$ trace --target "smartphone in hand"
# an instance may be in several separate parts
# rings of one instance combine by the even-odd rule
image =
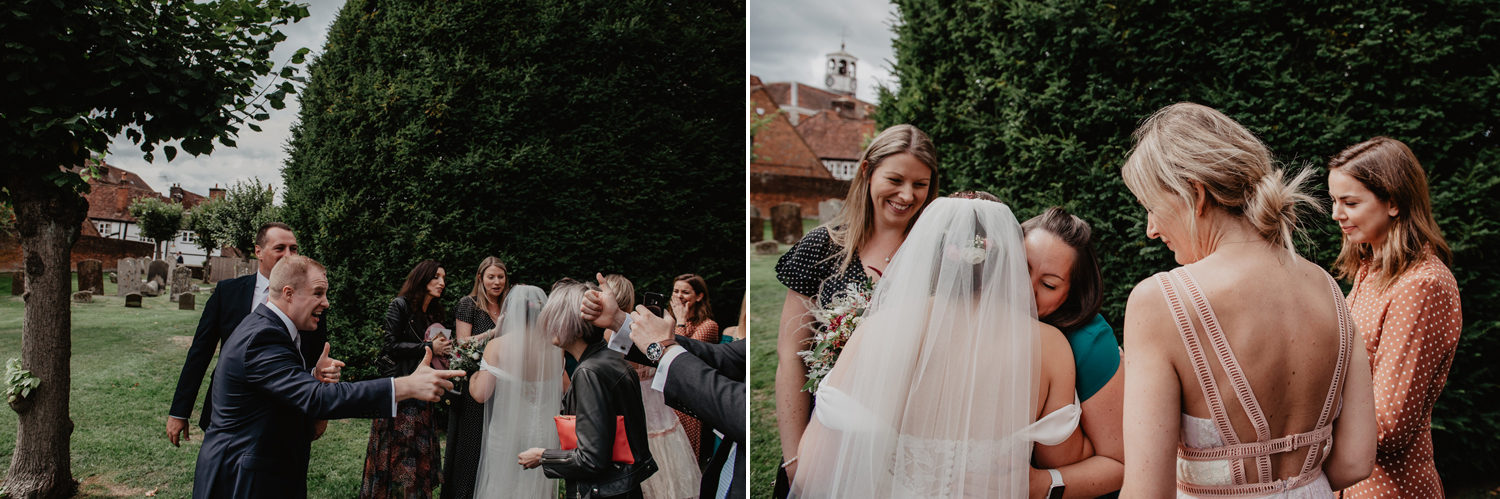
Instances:
[[[646,292],[644,294],[643,306],[659,317],[665,317],[665,305],[666,301],[665,297],[662,293]]]

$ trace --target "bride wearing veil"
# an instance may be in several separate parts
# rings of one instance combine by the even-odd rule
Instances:
[[[1072,355],[1063,334],[1037,320],[1019,224],[1006,205],[981,199],[936,199],[919,218],[876,287],[864,320],[818,389],[813,419],[799,446],[797,474],[790,490],[793,497],[1026,497],[1034,448],[1038,466],[1051,469],[1091,454],[1087,440],[1076,430],[1080,412],[1074,392]]]
[[[500,332],[485,348],[480,370],[473,375],[469,390],[475,400],[485,405],[483,443],[475,487],[475,497],[551,498],[556,496],[557,484],[538,471],[526,470],[516,464],[516,455],[532,447],[557,448],[557,435],[552,417],[561,406],[563,361],[547,335],[534,325],[546,297],[545,293],[535,286],[517,285],[506,297],[502,309]]]

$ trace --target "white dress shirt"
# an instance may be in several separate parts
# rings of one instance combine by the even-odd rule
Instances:
[[[255,287],[252,296],[252,300],[250,308],[252,312],[259,305],[263,303],[268,303],[269,285],[268,277],[257,271]],[[281,317],[285,318],[284,313]]]

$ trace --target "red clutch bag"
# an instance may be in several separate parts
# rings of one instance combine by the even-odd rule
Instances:
[[[614,441],[611,458],[613,462],[631,464],[635,462],[631,451],[626,433],[623,415],[617,415]],[[554,417],[562,450],[571,450],[577,448],[576,423],[576,416],[570,415],[559,415]]]

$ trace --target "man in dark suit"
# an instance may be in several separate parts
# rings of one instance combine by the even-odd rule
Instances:
[[[207,301],[178,381],[167,420],[167,435],[174,446],[180,445],[179,438],[190,439],[188,422],[200,385],[217,348],[227,340],[230,334],[256,307],[265,302],[268,292],[270,272],[282,257],[299,253],[297,240],[290,227],[285,224],[272,222],[262,225],[257,232],[255,250],[259,265],[256,273],[219,282]],[[310,360],[318,358],[318,350],[327,338],[320,323],[318,330],[306,333],[308,341],[303,342],[303,357]],[[206,431],[212,402],[206,395],[199,426]],[[319,373],[320,379],[329,382],[337,381],[337,371]]]
[[[745,497],[746,437],[746,409],[747,389],[745,383],[746,361],[745,342],[741,340],[725,344],[711,344],[672,334],[674,321],[659,317],[640,305],[631,315],[621,311],[607,290],[586,292],[581,309],[582,317],[596,326],[618,331],[609,341],[609,346],[617,351],[628,349],[626,356],[629,360],[658,367],[651,388],[663,392],[669,405],[700,420],[723,436],[723,441],[705,469],[700,486],[700,497],[717,499]],[[600,275],[601,288],[608,288]]]
[[[305,497],[310,448],[315,421],[354,417],[394,417],[398,400],[413,398],[435,402],[453,385],[447,379],[465,374],[461,371],[435,371],[429,366],[431,351],[413,374],[404,377],[379,379],[353,383],[326,383],[314,378],[298,345],[306,340],[298,332],[315,330],[319,313],[327,308],[327,277],[322,265],[306,257],[291,255],[282,258],[271,274],[271,295],[266,303],[257,307],[232,333],[223,348],[210,391],[212,406],[208,427],[196,464],[193,498]]]

